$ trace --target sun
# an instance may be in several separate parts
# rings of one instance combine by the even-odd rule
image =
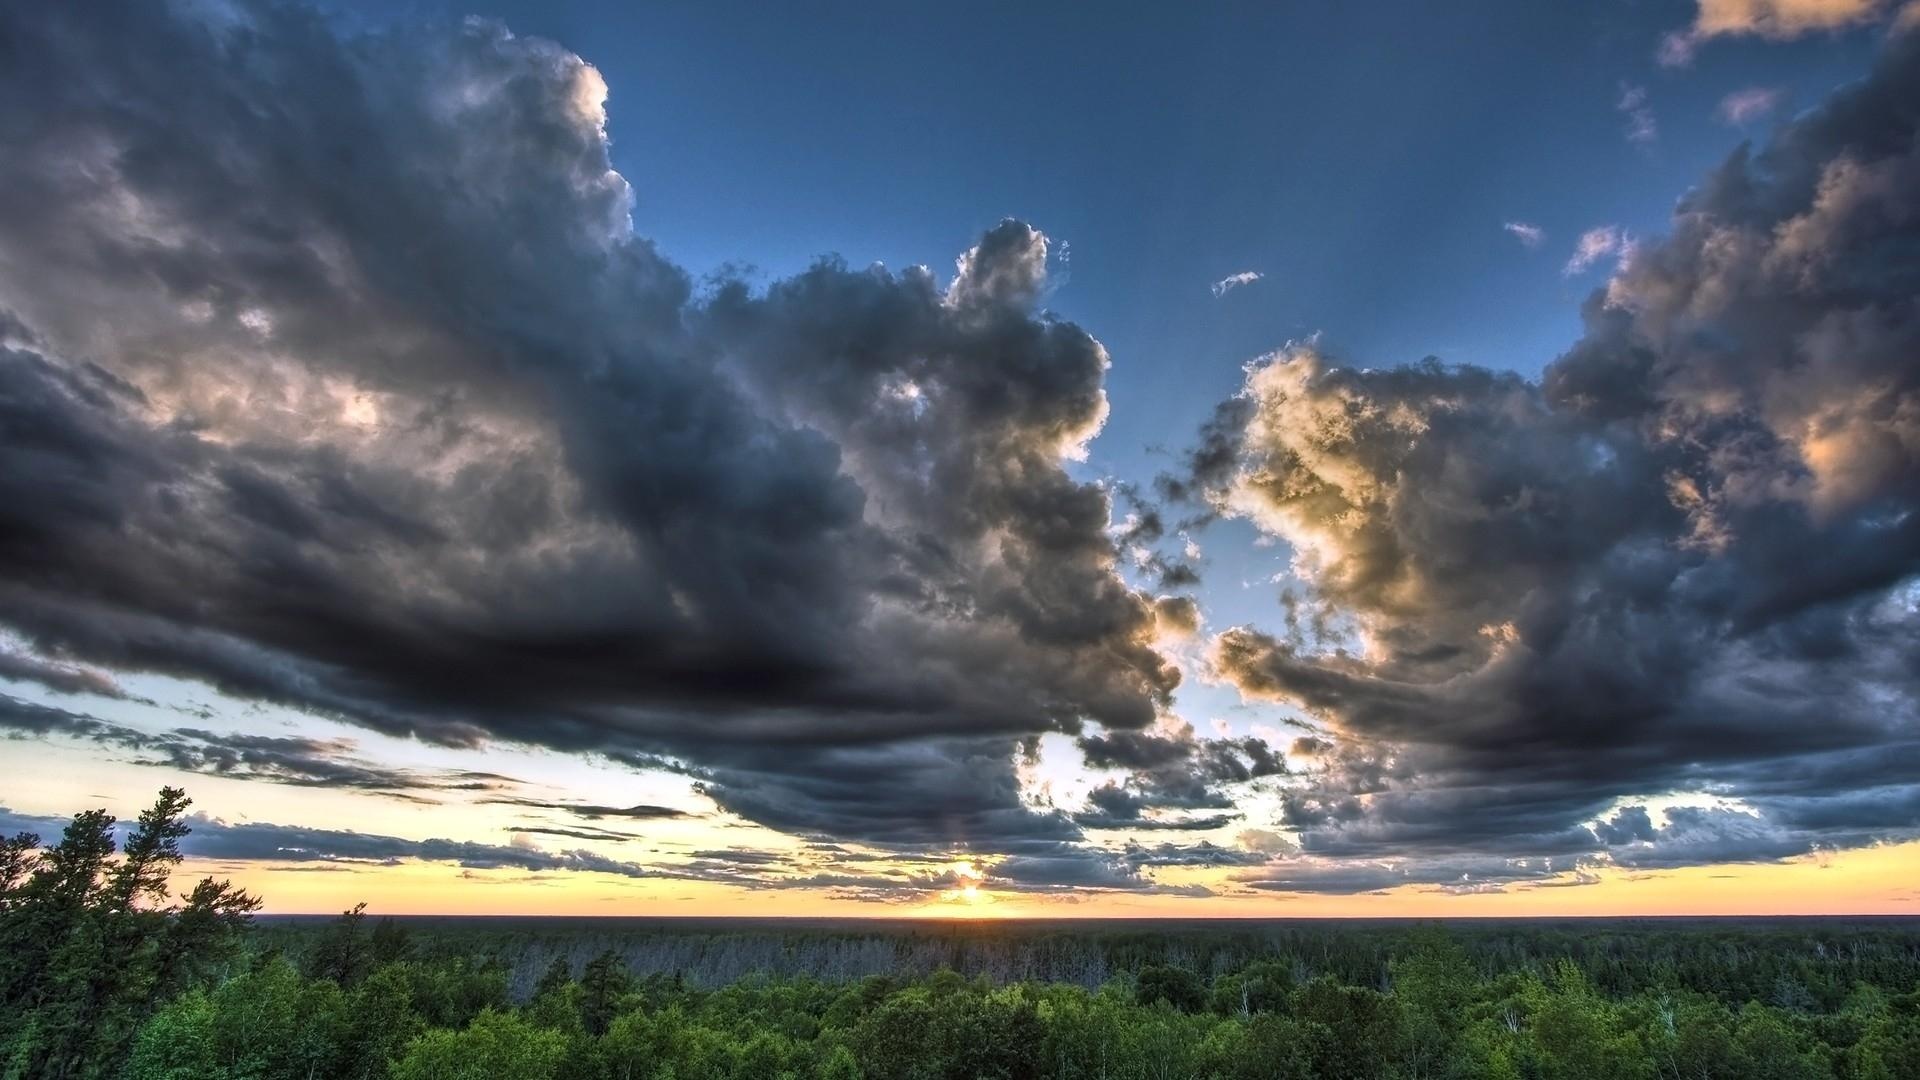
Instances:
[[[939,901],[945,904],[975,907],[991,904],[994,900],[992,894],[982,888],[986,875],[979,866],[970,860],[962,859],[948,864],[947,869],[952,886],[939,893]]]

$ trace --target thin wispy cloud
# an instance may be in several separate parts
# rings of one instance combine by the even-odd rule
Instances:
[[[1230,275],[1212,284],[1211,291],[1214,296],[1219,297],[1234,289],[1263,279],[1264,273],[1249,270]]]
[[[1509,221],[1503,224],[1503,229],[1515,237],[1524,246],[1530,249],[1538,248],[1544,241],[1546,235],[1544,229],[1537,225],[1516,221]]]
[[[1623,83],[1616,109],[1628,118],[1625,132],[1627,140],[1637,145],[1648,145],[1658,140],[1657,119],[1649,103],[1646,87]]]
[[[1716,111],[1717,118],[1731,126],[1744,126],[1773,112],[1782,98],[1782,91],[1776,88],[1750,87],[1727,94],[1721,101]]]

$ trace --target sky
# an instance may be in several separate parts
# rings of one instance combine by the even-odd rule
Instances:
[[[0,822],[50,839],[81,808],[134,816],[162,784],[186,787],[196,813],[180,878],[231,877],[280,911],[939,916],[1418,916],[1920,912],[1920,6],[1870,0],[1177,6],[1093,14],[1069,5],[271,4],[180,0],[0,12]]]

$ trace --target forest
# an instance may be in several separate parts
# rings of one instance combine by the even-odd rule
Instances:
[[[644,920],[462,920],[371,918],[361,906],[330,920],[256,919],[261,899],[212,878],[177,896],[169,887],[188,828],[186,795],[170,787],[127,828],[102,811],[78,813],[57,839],[23,834],[0,842],[0,1076],[7,1078],[523,1080],[730,1080],[734,1078],[1136,1080],[1294,1078],[1817,1078],[1904,1080],[1920,1076],[1920,925],[1902,919],[1353,923],[991,924],[803,923]]]

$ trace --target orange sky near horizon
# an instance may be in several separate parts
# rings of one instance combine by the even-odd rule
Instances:
[[[264,914],[334,914],[364,900],[376,915],[446,915],[929,918],[1420,918],[1843,915],[1920,915],[1920,841],[1773,863],[1691,867],[1643,872],[1602,869],[1596,884],[1573,887],[1509,887],[1499,892],[1451,894],[1423,885],[1355,895],[1263,894],[1249,890],[1208,898],[1084,892],[1068,898],[985,892],[973,903],[951,894],[935,900],[880,903],[841,899],[816,890],[752,890],[673,880],[629,880],[609,875],[461,869],[447,864],[412,862],[390,867],[350,868],[332,864],[238,865],[191,859],[173,881],[179,890],[205,875],[231,879],[265,900]],[[1218,872],[1190,872],[1168,880],[1206,883]]]

